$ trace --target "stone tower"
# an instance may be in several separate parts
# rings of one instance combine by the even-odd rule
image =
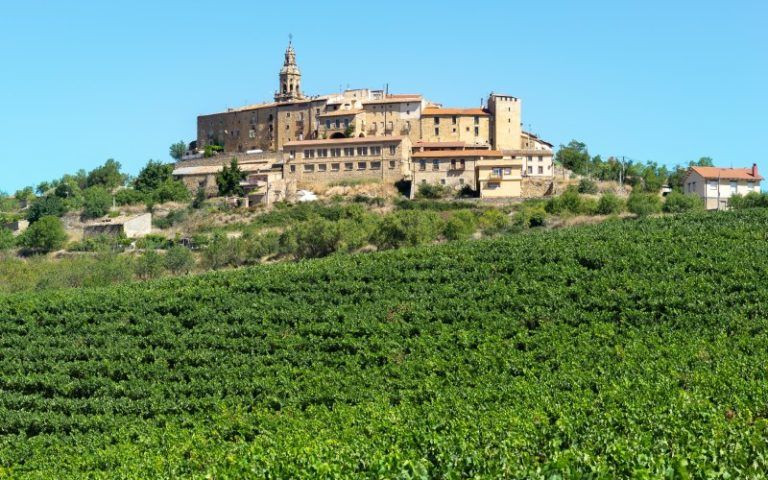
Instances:
[[[495,150],[517,150],[521,149],[521,138],[522,134],[521,121],[521,100],[512,96],[492,93],[488,97],[487,107],[491,114],[491,142]]]
[[[285,58],[283,66],[280,71],[279,77],[280,81],[279,87],[279,91],[275,93],[275,101],[282,102],[295,100],[303,98],[300,87],[301,77],[300,71],[296,63],[295,52],[292,46],[292,41],[289,39],[289,44],[285,52]]]

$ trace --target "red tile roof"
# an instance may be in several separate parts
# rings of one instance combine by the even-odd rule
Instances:
[[[464,109],[456,108],[441,108],[427,107],[422,112],[422,116],[456,115],[486,116],[490,114],[481,108],[468,108]]]
[[[691,167],[690,171],[697,173],[701,176],[706,179],[744,180],[753,181],[759,181],[763,179],[757,171],[757,167],[747,168],[733,168],[703,167],[697,166],[695,167]]]
[[[500,151],[494,150],[446,150],[412,152],[412,158],[443,158],[450,157],[454,158],[469,157],[501,158],[502,158],[504,154]]]

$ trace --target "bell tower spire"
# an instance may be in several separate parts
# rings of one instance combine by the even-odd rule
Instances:
[[[303,95],[301,92],[301,74],[298,66],[296,62],[295,52],[292,45],[292,34],[289,34],[289,43],[285,53],[284,63],[279,75],[279,89],[275,94],[275,101],[282,102],[302,99]]]

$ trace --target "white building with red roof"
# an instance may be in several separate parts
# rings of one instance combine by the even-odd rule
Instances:
[[[756,163],[750,168],[728,168],[696,166],[690,168],[683,181],[683,193],[697,194],[704,200],[706,208],[710,210],[718,210],[727,209],[730,197],[736,195],[745,195],[751,192],[760,192],[760,183],[763,178],[759,174]]]

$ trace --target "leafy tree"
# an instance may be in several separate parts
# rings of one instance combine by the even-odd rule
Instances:
[[[693,161],[689,162],[689,166],[697,166],[712,167],[714,166],[714,162],[712,158],[710,157],[704,156],[706,157],[702,157],[697,161]]]
[[[134,182],[135,189],[141,192],[150,193],[157,189],[159,186],[169,180],[172,180],[173,164],[165,164],[159,161],[150,160],[139,173]]]
[[[50,196],[42,197],[34,202],[30,207],[27,213],[27,219],[32,223],[37,221],[43,217],[50,216],[60,217],[68,210],[64,202],[61,198],[52,195]]]
[[[30,225],[20,238],[20,244],[25,247],[42,252],[48,252],[62,248],[67,239],[67,235],[59,218],[50,216],[44,216]]]
[[[556,162],[575,173],[580,174],[586,173],[590,162],[590,157],[585,143],[574,140],[573,139],[567,146],[561,145],[555,157]]]
[[[142,192],[132,188],[125,188],[117,191],[114,197],[116,205],[134,205],[146,203],[147,198],[146,194]]]
[[[544,207],[539,204],[532,205],[525,205],[514,215],[514,223],[519,227],[526,228],[524,229],[535,227],[544,226],[546,222],[547,213],[544,208]]]
[[[9,249],[14,247],[16,243],[15,239],[11,230],[0,226],[0,251]]]
[[[82,214],[84,218],[96,218],[106,215],[112,206],[112,196],[104,187],[98,186],[86,188],[83,193],[83,210]]]
[[[239,183],[246,178],[246,174],[240,170],[237,159],[233,157],[229,167],[225,165],[220,173],[217,174],[216,178],[219,194],[223,196],[230,195],[243,195],[243,190]]]
[[[596,182],[590,179],[585,178],[579,181],[577,190],[579,193],[588,194],[598,194],[598,187]]]
[[[47,191],[51,189],[52,187],[50,182],[44,181],[39,184],[36,188],[36,192],[40,195],[44,195]]]
[[[179,142],[172,144],[169,149],[169,153],[172,158],[177,161],[181,160],[187,150],[187,144],[183,141],[179,141]]]
[[[729,204],[730,207],[737,210],[751,208],[768,208],[768,194],[755,192],[750,192],[745,195],[735,195],[729,198]]]
[[[27,186],[22,189],[18,190],[14,193],[14,197],[19,201],[25,201],[29,202],[35,200],[36,198],[34,190],[31,186]]]
[[[621,213],[624,208],[624,201],[620,197],[608,191],[607,193],[603,194],[598,202],[596,209],[596,213],[603,215],[611,215]]]
[[[97,186],[101,186],[108,189],[112,189],[124,184],[126,177],[123,173],[120,172],[121,164],[113,159],[108,159],[105,164],[89,172],[86,179],[86,183],[87,187]]]
[[[395,248],[403,246],[414,246],[433,241],[437,238],[438,233],[442,231],[442,220],[435,212],[429,211],[405,210],[386,215],[381,221],[374,235],[374,243],[380,248]]]
[[[206,199],[206,193],[204,187],[199,187],[196,192],[195,196],[190,206],[194,209],[198,209],[202,208],[205,203]]]
[[[138,277],[145,280],[158,277],[162,273],[163,267],[163,257],[154,250],[147,250],[140,255],[136,260],[135,267],[135,272]]]
[[[680,192],[673,191],[666,196],[663,207],[663,211],[669,213],[680,213],[688,211],[703,210],[704,208],[704,202],[698,195],[692,194],[684,194]]]
[[[164,265],[167,270],[175,274],[187,273],[195,266],[195,258],[191,251],[187,248],[181,245],[177,245],[170,248],[166,253],[164,260]]]
[[[662,207],[660,198],[657,194],[649,193],[641,193],[633,191],[627,202],[627,208],[630,212],[640,216],[644,216],[661,212]]]
[[[444,237],[449,240],[461,240],[469,238],[474,233],[476,229],[477,220],[474,214],[470,211],[465,210],[455,212],[449,220],[445,224],[443,230]]]

